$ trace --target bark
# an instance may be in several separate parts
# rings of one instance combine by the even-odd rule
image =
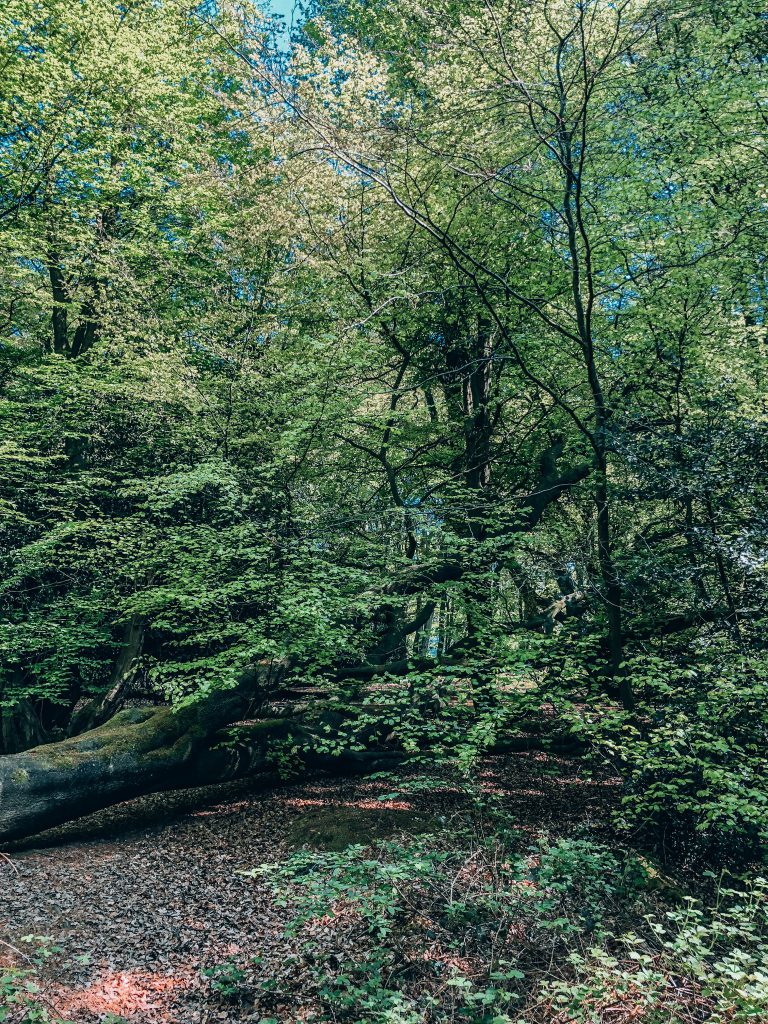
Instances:
[[[313,738],[314,732],[300,717],[273,718],[241,724],[233,735],[211,727],[241,710],[243,704],[231,698],[180,710],[136,708],[119,712],[109,723],[79,737],[41,746],[21,754],[0,758],[0,843],[9,844],[117,803],[149,793],[202,786],[267,771],[276,774],[270,750],[276,741],[289,740],[294,743]],[[343,750],[335,754],[303,753],[298,767],[308,774],[320,769],[334,773],[364,773],[394,769],[408,760],[407,755],[398,749]],[[585,744],[573,738],[530,734],[500,738],[485,752],[490,755],[531,751],[548,751],[573,756],[585,753]]]
[[[53,346],[53,351],[58,354],[66,354],[68,350],[68,294],[66,280],[61,269],[59,254],[52,252],[48,254],[48,267],[53,305],[51,319]]]
[[[102,698],[85,702],[73,713],[68,732],[70,736],[75,736],[103,724],[114,716],[123,706],[128,696],[136,673],[137,661],[142,649],[144,636],[144,626],[140,617],[134,616],[125,623],[120,651],[112,675],[108,691]]]
[[[45,731],[30,701],[22,700],[10,707],[0,707],[0,754],[13,754],[45,741]]]
[[[540,458],[538,479],[534,492],[521,502],[524,519],[514,527],[514,532],[531,532],[539,523],[550,506],[592,473],[593,467],[591,463],[581,463],[559,472],[558,463],[564,449],[563,441],[558,439],[543,452]]]
[[[246,670],[237,686],[182,708],[132,708],[120,712],[105,724],[79,736],[0,758],[0,842],[30,835],[132,797],[162,790],[200,785],[223,778],[232,771],[236,748],[229,752],[218,749],[217,731],[246,714],[254,697],[279,684],[285,667],[265,663]],[[264,739],[278,735],[280,726],[263,724]],[[249,756],[251,763],[256,758],[255,747]]]
[[[420,630],[432,617],[435,607],[435,602],[428,602],[425,606],[419,610],[411,621],[399,624],[395,623],[392,627],[369,655],[370,662],[376,664],[385,662],[399,651],[404,649],[406,638]]]
[[[473,638],[465,636],[450,647],[438,657],[414,657],[398,659],[383,663],[370,663],[339,667],[334,675],[337,681],[349,679],[367,681],[383,675],[406,676],[413,672],[424,672],[461,664],[474,649]]]
[[[274,742],[304,743],[319,735],[326,737],[326,727],[341,728],[345,718],[328,712],[310,724],[299,715],[241,723],[233,730],[221,731],[245,713],[256,687],[273,683],[275,670],[263,665],[245,678],[238,687],[184,708],[132,708],[121,711],[105,724],[79,736],[0,758],[0,844],[14,842],[128,799],[155,792],[206,785],[265,771],[276,771],[272,758]],[[355,748],[368,740],[372,749],[342,750],[334,755],[303,752],[298,766],[308,773],[318,769],[334,772],[364,772],[388,770],[408,760],[405,753],[381,743],[388,727],[383,724],[377,733],[350,737]],[[486,753],[493,754],[533,750],[552,750],[569,754],[583,753],[584,745],[571,738],[530,734],[500,738]]]
[[[608,628],[607,644],[608,654],[608,691],[615,689],[625,710],[632,710],[636,703],[631,681],[622,666],[624,660],[623,593],[613,558],[607,476],[604,454],[596,476],[596,488],[598,557],[603,587],[603,598]]]
[[[74,333],[70,354],[73,359],[84,354],[93,346],[97,339],[98,325],[96,317],[96,309],[92,299],[88,298],[82,305],[80,311],[80,322]],[[95,290],[95,282],[91,281],[91,288]]]
[[[626,634],[628,640],[635,642],[641,642],[664,636],[674,635],[689,630],[699,628],[708,623],[718,624],[722,627],[727,627],[729,623],[730,608],[721,606],[696,608],[662,619],[643,619],[632,623]]]

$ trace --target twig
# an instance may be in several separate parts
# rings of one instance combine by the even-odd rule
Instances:
[[[17,875],[19,870],[9,855],[1,851],[0,852],[0,859],[8,864]]]

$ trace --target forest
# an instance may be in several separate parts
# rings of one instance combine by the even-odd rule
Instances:
[[[0,1021],[15,1024],[763,1024],[768,1023],[768,77],[768,17],[756,0],[282,0],[4,0],[0,31]]]

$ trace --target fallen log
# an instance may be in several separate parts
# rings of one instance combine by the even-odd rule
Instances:
[[[63,741],[41,745],[0,759],[0,844],[22,839],[125,800],[155,792],[206,785],[262,771],[274,771],[280,742],[301,750],[297,763],[300,773],[318,769],[349,773],[388,770],[408,761],[404,752],[386,748],[381,736],[370,736],[373,749],[342,750],[330,755],[311,750],[313,737],[338,719],[327,711],[312,723],[297,715],[240,723],[236,729],[224,729],[243,718],[256,692],[265,690],[276,678],[274,666],[259,666],[245,674],[239,685],[183,707],[145,707],[122,710],[102,726]],[[541,749],[571,754],[582,752],[584,748],[569,738],[530,736],[500,737],[487,754]]]
[[[268,690],[282,675],[283,667],[264,663],[247,670],[234,688],[218,691],[197,702],[182,707],[132,708],[119,712],[106,723],[81,735],[0,758],[0,843],[22,838],[129,798],[166,789],[184,788],[228,778],[246,758],[241,752],[219,750],[218,731],[245,714],[255,696]],[[281,720],[260,723],[264,748],[286,728]],[[251,761],[258,759],[257,744],[252,743]]]
[[[0,844],[11,843],[117,803],[149,793],[208,785],[262,772],[277,774],[275,745],[284,740],[296,745],[312,740],[313,733],[300,718],[288,717],[252,721],[236,728],[234,736],[226,729],[207,734],[200,730],[200,717],[183,708],[179,711],[166,707],[158,709],[129,709],[118,713],[108,723],[76,738],[44,745],[0,760]],[[355,774],[391,769],[401,764],[405,757],[400,751],[341,751],[332,755],[303,750],[296,763],[300,773],[315,770]]]

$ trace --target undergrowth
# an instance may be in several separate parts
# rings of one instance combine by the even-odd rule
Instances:
[[[0,1023],[5,1024],[68,1024],[57,1013],[56,1008],[44,996],[40,982],[41,969],[49,959],[58,955],[62,951],[47,938],[28,935],[22,937],[20,941],[26,948],[22,949],[5,944],[5,950],[13,955],[13,962],[0,967]]]
[[[299,851],[281,864],[265,865],[252,872],[270,877],[276,901],[291,913],[286,935],[298,952],[306,987],[303,1014],[290,1020],[360,1024],[565,1024],[754,1024],[768,1020],[768,880],[755,875],[729,880],[707,876],[698,897],[682,895],[678,886],[639,854],[593,841],[588,835],[533,840],[498,813],[427,836],[323,852]],[[257,1003],[268,1012],[275,979],[263,984]]]

